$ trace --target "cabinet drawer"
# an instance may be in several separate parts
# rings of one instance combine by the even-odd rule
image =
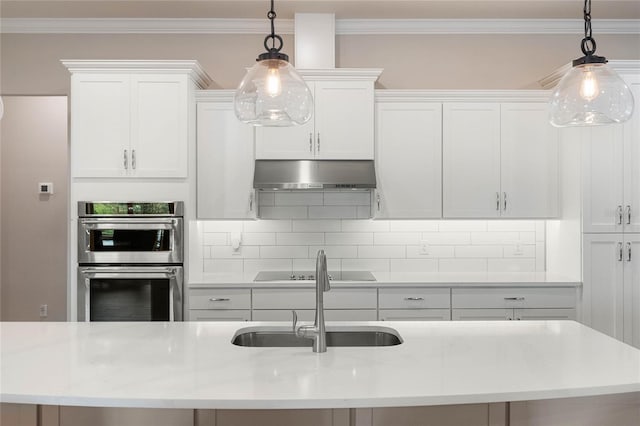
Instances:
[[[253,289],[253,305],[254,309],[315,309],[315,289]],[[365,289],[334,289],[324,293],[324,303],[325,309],[349,309],[347,308],[364,309],[369,308],[376,309],[377,305],[377,291],[373,288]]]
[[[574,288],[465,288],[465,289],[452,289],[452,308],[574,308],[576,304],[576,293]]]
[[[249,289],[222,289],[218,290],[204,289],[199,289],[195,290],[190,290],[189,297],[189,309],[214,309],[218,310],[241,309],[251,309],[251,294]]]
[[[450,290],[443,288],[381,288],[379,291],[379,307],[389,309],[403,309],[450,308]]]
[[[342,309],[325,309],[325,321],[377,321],[377,311],[374,309],[362,309],[358,310]],[[291,310],[274,309],[276,310],[253,310],[253,321],[292,321],[292,315]],[[315,310],[296,310],[298,317],[298,321],[309,322],[315,320]]]
[[[382,321],[446,321],[450,320],[451,313],[449,309],[381,309],[379,312],[379,320]]]
[[[251,321],[251,310],[221,310],[199,309],[191,309],[189,312],[189,321]]]

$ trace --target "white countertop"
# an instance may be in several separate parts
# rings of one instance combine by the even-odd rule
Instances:
[[[579,281],[558,275],[542,272],[486,273],[414,273],[392,272],[372,272],[377,281],[338,281],[334,283],[338,286],[353,287],[384,287],[401,285],[405,287],[416,286],[423,286],[470,287],[474,286],[509,287],[578,287],[583,284]],[[313,281],[284,281],[254,282],[255,273],[240,274],[220,273],[208,273],[198,278],[189,280],[188,287],[195,288],[218,287],[250,287],[254,288],[267,287],[298,287],[311,285]]]
[[[640,391],[640,351],[575,322],[563,321],[444,322],[388,322],[357,323],[395,328],[404,340],[401,345],[388,347],[330,347],[326,353],[316,354],[309,348],[254,348],[233,346],[230,341],[238,328],[279,323],[148,322],[144,323],[1,323],[0,402],[63,405],[185,408],[327,408],[434,405],[544,399]],[[328,323],[328,329],[340,323]]]

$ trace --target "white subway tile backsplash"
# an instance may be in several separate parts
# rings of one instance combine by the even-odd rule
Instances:
[[[536,231],[535,229],[536,237],[536,241],[539,242],[543,242],[545,241],[546,233],[546,222],[544,221],[536,221]]]
[[[536,253],[535,257],[536,265],[536,271],[541,272],[546,270],[546,248],[544,242],[536,242],[536,247],[535,245]]]
[[[517,232],[518,231],[530,231],[535,232],[535,221],[529,220],[498,220],[496,221],[488,221],[487,230],[500,232],[509,231]]]
[[[416,233],[402,232],[386,232],[382,233],[374,233],[374,245],[408,245],[413,244],[415,245],[420,243],[421,238],[420,234]]]
[[[372,245],[374,241],[373,233],[363,232],[344,232],[340,233],[325,233],[325,240],[326,244],[331,245]]]
[[[244,270],[244,263],[242,259],[204,259],[204,273],[223,273],[238,274],[242,274]]]
[[[358,206],[370,206],[371,202],[371,196],[369,191],[365,192],[350,191],[346,192],[324,192],[324,205],[335,205]]]
[[[517,258],[536,258],[536,246],[532,244],[524,245],[519,244],[511,246],[505,245],[504,248],[504,258],[510,258],[514,257]]]
[[[459,246],[455,248],[455,258],[490,258],[503,257],[503,246],[482,246],[478,245],[476,246]]]
[[[308,246],[260,246],[260,258],[287,258],[291,259],[296,258],[307,258],[309,251]]]
[[[308,217],[308,207],[304,206],[261,206],[259,209],[259,215],[261,219],[302,219]]]
[[[439,221],[431,220],[400,220],[396,221],[389,221],[390,227],[390,232],[437,232],[439,228]]]
[[[325,237],[325,233],[304,233],[293,232],[289,233],[276,233],[276,244],[279,245],[306,245],[306,246],[314,244],[324,244]]]
[[[383,220],[342,220],[342,232],[388,232],[390,228],[389,221]]]
[[[244,222],[244,232],[254,232],[258,233],[263,232],[292,232],[292,220],[258,220],[256,221],[248,221]]]
[[[355,219],[358,217],[357,212],[357,206],[308,206],[308,217],[311,219],[334,219],[351,218]]]
[[[242,244],[246,246],[276,245],[276,234],[272,232],[244,232],[242,235]]]
[[[488,259],[488,272],[535,272],[535,259],[503,258],[505,259]]]
[[[438,272],[438,260],[434,259],[390,259],[390,272]]]
[[[261,271],[292,271],[292,259],[245,259],[244,262],[244,273],[249,276],[254,275]]]
[[[283,192],[279,191],[275,193],[275,206],[300,206],[323,205],[323,193],[320,191]]]
[[[224,245],[228,245],[229,243],[228,241],[229,233],[223,232],[209,232],[203,234],[203,243],[205,246]]]
[[[467,272],[486,272],[488,267],[487,264],[487,259],[439,259],[439,272],[458,272],[462,273]]]
[[[449,221],[440,221],[439,226],[439,230],[442,232],[479,232],[487,230],[487,221],[471,220],[451,220]]]
[[[293,271],[296,272],[310,271],[314,272],[316,269],[316,257],[306,259],[293,259]],[[327,268],[330,273],[333,272],[341,271],[341,259],[337,259],[327,258]]]
[[[516,232],[471,232],[471,244],[481,244],[485,245],[492,244],[512,244],[520,242],[520,233]]]
[[[258,202],[259,206],[274,206],[275,204],[275,194],[272,192],[258,191]]]
[[[427,245],[427,254],[423,254],[422,250],[422,246],[416,245],[406,245],[407,253],[406,258],[451,258],[455,257],[455,246],[443,246]]]
[[[372,246],[358,246],[358,258],[384,258],[388,259],[395,258],[406,258],[406,246],[378,246],[374,245]]]
[[[466,245],[471,244],[471,238],[469,232],[442,232],[438,233],[432,232],[422,233],[422,241],[424,241],[430,245]]]
[[[536,241],[536,233],[534,232],[520,232],[519,235],[519,241],[520,243],[529,244],[534,244]]]
[[[341,229],[341,220],[293,220],[292,223],[293,228],[292,231],[295,232],[339,232]]]
[[[229,259],[238,258],[260,258],[260,248],[256,246],[242,246],[236,251],[230,246],[211,246],[211,258],[218,259],[225,258]]]
[[[243,221],[205,221],[203,229],[204,233],[231,232],[242,232],[243,228]]]
[[[390,259],[342,259],[342,271],[360,271],[383,272],[389,272]]]
[[[317,255],[318,250],[324,249],[328,259],[339,258],[358,258],[358,253],[357,246],[345,245],[326,245],[322,246],[309,246],[309,257],[314,259]]]

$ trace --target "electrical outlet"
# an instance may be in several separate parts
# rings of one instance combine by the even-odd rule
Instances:
[[[519,244],[517,244],[513,252],[513,255],[516,256],[522,256],[524,255],[524,251],[521,245]]]
[[[420,243],[420,255],[428,255],[430,254],[429,250],[429,246],[428,241],[424,240],[421,240]]]
[[[46,304],[41,304],[39,310],[39,314],[40,318],[46,318],[48,315],[48,305]]]

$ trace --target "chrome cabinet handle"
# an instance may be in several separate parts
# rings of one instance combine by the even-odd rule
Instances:
[[[313,151],[313,147],[312,149],[313,144],[312,139],[313,141],[313,135],[311,132],[309,135],[309,152],[312,153]]]
[[[403,299],[406,301],[424,301],[424,298],[422,297],[407,297]]]
[[[127,149],[124,149],[123,154],[123,165],[125,170],[129,169],[128,168],[128,154]]]
[[[134,171],[136,168],[136,153],[135,149],[133,149],[131,154],[132,160],[131,158],[132,168]]]
[[[209,298],[209,301],[216,302],[230,301],[230,298]]]
[[[630,225],[631,223],[631,207],[632,206],[628,205],[626,207],[626,213],[627,219],[626,224]]]
[[[320,153],[321,147],[321,143],[320,134],[318,131],[317,138],[317,153]]]
[[[254,194],[255,193],[251,192],[249,198],[249,211],[253,211]]]
[[[617,209],[618,221],[617,223],[618,225],[622,225],[623,221],[623,209],[621,205],[619,205]]]
[[[506,192],[503,192],[503,210],[506,211],[507,209],[507,196]]]
[[[618,261],[622,261],[623,259],[623,245],[620,241],[617,245],[618,249]]]
[[[632,259],[632,254],[631,249],[632,251],[632,246],[630,242],[628,242],[626,243],[627,249],[627,260],[629,263]]]
[[[524,301],[525,299],[525,297],[505,297],[504,300],[507,301]]]
[[[381,203],[381,198],[379,192],[377,195],[376,193],[377,205],[377,211],[380,211]]]
[[[496,192],[496,210],[499,211],[500,209],[500,193],[498,192]]]

